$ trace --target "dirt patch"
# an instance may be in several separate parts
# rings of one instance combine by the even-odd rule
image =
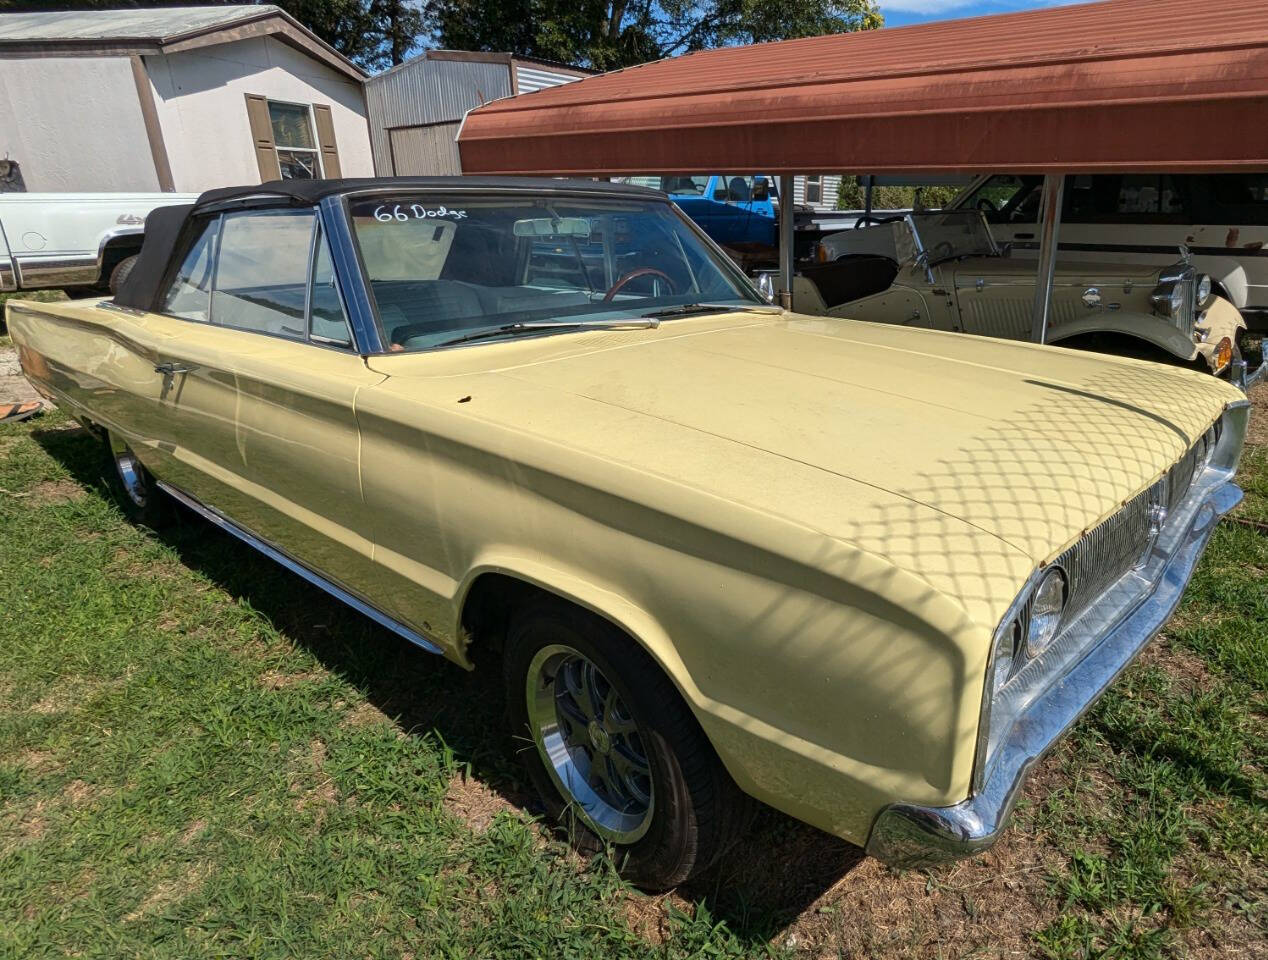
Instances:
[[[133,911],[123,917],[124,921],[130,923],[157,912],[188,897],[203,885],[212,872],[211,865],[203,863],[190,864],[180,876],[162,881],[156,885]]]
[[[296,673],[287,673],[280,671],[269,670],[262,674],[259,679],[260,684],[269,690],[283,690],[303,683],[319,681],[325,674],[315,671],[311,671]]]
[[[73,481],[63,479],[36,484],[26,492],[30,502],[36,505],[50,505],[74,502],[79,500],[86,496],[85,490]]]
[[[328,753],[327,745],[321,739],[315,739],[310,743],[307,757],[300,764],[307,768],[306,772],[291,781],[290,790],[295,797],[294,805],[297,812],[312,811],[319,830],[323,823],[329,808],[338,802],[338,791],[332,778],[324,773],[324,766]]]
[[[393,724],[393,720],[370,702],[366,701],[359,704],[351,710],[347,714],[341,722],[341,726],[347,728],[354,728],[381,723],[388,724]]]
[[[1268,445],[1268,381],[1259,384],[1249,392],[1248,397],[1251,404],[1251,413],[1247,439],[1248,444]]]
[[[206,820],[200,818],[190,823],[182,833],[180,840],[181,845],[187,845],[191,843],[201,835],[206,830],[208,825]]]
[[[450,814],[464,823],[475,833],[481,834],[486,831],[497,814],[503,812],[519,815],[523,810],[476,778],[459,775],[451,780],[443,800],[444,807]]]
[[[78,778],[69,783],[63,791],[63,799],[73,807],[82,807],[94,801],[102,793],[99,789]]]
[[[33,774],[40,775],[55,772],[61,769],[64,765],[61,761],[57,760],[53,752],[34,749],[30,749],[16,755],[14,762]]]
[[[1212,676],[1204,661],[1192,654],[1174,646],[1164,636],[1147,646],[1140,656],[1138,662],[1147,665],[1153,665],[1162,669],[1186,691],[1209,690],[1221,682]]]

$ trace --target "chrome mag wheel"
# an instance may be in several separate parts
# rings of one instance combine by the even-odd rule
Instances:
[[[139,508],[145,509],[149,500],[150,493],[145,470],[125,442],[112,434],[109,437],[110,450],[115,467],[126,495]]]
[[[644,836],[653,818],[654,800],[650,763],[639,726],[615,687],[594,663],[572,647],[557,644],[543,647],[532,657],[527,674],[527,703],[530,729],[549,774],[565,800],[600,837],[614,843],[629,844]]]

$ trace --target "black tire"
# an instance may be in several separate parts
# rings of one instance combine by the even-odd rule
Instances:
[[[674,887],[710,866],[730,845],[747,824],[753,802],[736,787],[674,685],[640,646],[607,621],[566,602],[549,599],[531,603],[513,616],[508,630],[504,664],[508,711],[516,745],[532,781],[544,799],[549,813],[563,824],[576,847],[593,852],[611,842],[622,877],[652,892]],[[601,836],[573,796],[565,796],[541,749],[530,718],[529,675],[542,676],[534,661],[563,646],[589,660],[619,697],[616,702],[634,724],[650,773],[650,804],[642,835],[628,842]],[[543,679],[540,689],[559,688],[562,668],[551,683]],[[617,754],[617,733],[602,751]],[[540,696],[549,699],[555,695],[544,691]]]
[[[103,474],[109,488],[132,523],[158,530],[170,524],[174,519],[173,504],[157,485],[153,476],[135,457],[131,449],[119,438],[107,432],[103,439]]]
[[[123,258],[112,270],[108,280],[108,290],[111,295],[117,295],[120,286],[133,270],[138,258],[137,254]]]

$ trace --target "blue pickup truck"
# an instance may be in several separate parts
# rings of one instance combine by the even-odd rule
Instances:
[[[633,177],[629,180],[664,192],[717,243],[724,246],[751,244],[773,247],[777,243],[776,226],[777,189],[775,178],[762,175],[670,175],[655,177]]]

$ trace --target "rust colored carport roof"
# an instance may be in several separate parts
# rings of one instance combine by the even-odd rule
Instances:
[[[1268,166],[1268,0],[1109,0],[1098,3],[900,28],[705,51],[619,71],[479,107],[468,114],[458,139],[463,171],[470,173],[546,174],[611,174],[718,170],[784,173],[843,170],[865,173],[916,172],[1163,170],[1229,170]]]

